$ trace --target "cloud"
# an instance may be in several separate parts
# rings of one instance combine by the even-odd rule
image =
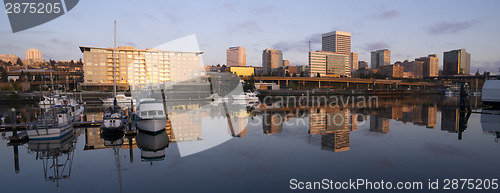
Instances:
[[[468,158],[469,157],[474,157],[474,155],[462,149],[455,146],[444,144],[428,143],[424,145],[425,152],[426,151],[436,156],[449,156],[464,157]]]
[[[227,32],[230,34],[237,33],[256,34],[257,32],[262,31],[262,30],[258,24],[254,21],[246,21],[241,23],[235,24],[225,24],[227,25],[227,29],[229,29]]]
[[[58,39],[54,38],[53,38],[51,39],[50,40],[51,44],[52,43],[61,45],[70,47],[70,46],[74,45],[68,41],[62,41]]]
[[[442,22],[434,24],[426,29],[431,34],[437,35],[441,34],[445,34],[456,33],[466,30],[470,28],[478,22],[475,20],[469,20],[471,21],[453,22]]]
[[[364,50],[369,52],[372,51],[382,49],[390,48],[391,47],[387,44],[383,42],[374,42],[372,43],[367,43],[364,48]]]
[[[368,17],[371,17],[369,18],[380,19],[391,19],[396,17],[402,14],[399,11],[395,10],[389,10],[378,14],[374,14]]]
[[[163,16],[164,14],[172,23],[177,24],[182,21],[182,18],[177,16],[174,14],[170,12],[163,12]]]
[[[254,13],[259,15],[263,14],[267,14],[271,13],[276,9],[275,6],[271,5],[265,5],[267,6],[262,6],[252,9],[252,13],[253,11]]]
[[[306,37],[304,40],[298,41],[281,41],[276,43],[272,45],[272,48],[278,49],[282,51],[294,51],[307,52],[309,48],[308,47],[309,40],[311,42],[311,46],[314,51],[314,47],[321,43],[322,39],[321,37],[321,33],[316,33]]]

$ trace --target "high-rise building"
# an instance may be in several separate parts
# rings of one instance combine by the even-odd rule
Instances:
[[[237,66],[246,66],[246,51],[244,47],[230,47],[230,48],[226,50],[227,54],[227,65],[228,67]]]
[[[470,74],[470,70],[471,54],[467,52],[466,53],[466,49],[460,49],[456,50],[452,50],[447,52],[444,52],[443,63],[443,74],[446,75],[454,75],[463,74],[468,75]]]
[[[187,52],[165,51],[158,49],[135,49],[134,47],[120,46],[117,49],[107,48],[79,47],[84,56],[84,83],[90,85],[94,84],[99,85],[113,84],[114,74],[114,65],[113,54],[116,59],[116,82],[120,84],[125,84],[129,85],[134,84],[159,83],[166,82],[180,82],[189,80],[201,76],[201,56],[202,52]],[[115,49],[115,54],[112,53]]]
[[[350,56],[350,64],[351,72],[355,72],[354,71],[359,69],[358,53],[351,53]]]
[[[42,57],[42,52],[37,49],[30,49],[25,51],[26,55],[26,58],[27,64],[24,65],[31,65],[35,63],[45,62],[44,61]]]
[[[282,51],[274,49],[265,49],[267,50],[263,50],[262,59],[263,74],[271,73],[277,69],[278,67],[282,67],[284,66],[283,59]]]
[[[439,75],[439,60],[436,54],[432,54],[425,57],[416,58],[415,61],[419,61],[423,62],[423,76],[424,78],[431,77],[435,77]]]
[[[318,73],[323,76],[351,77],[351,73],[349,61],[349,55],[332,52],[324,51],[318,51],[314,52],[309,52],[309,56],[310,76],[313,77],[317,77]]]
[[[351,33],[347,32],[338,31],[335,31],[331,32],[322,34],[322,51],[326,51],[335,52],[348,55],[351,53]]]
[[[368,68],[368,62],[364,61],[359,61],[358,64],[358,69],[363,69]]]
[[[371,67],[372,69],[376,69],[380,66],[385,65],[390,65],[390,57],[391,51],[387,49],[382,49],[384,50],[380,50],[372,51],[371,54]]]
[[[379,67],[379,73],[384,75],[388,77],[392,77],[399,78],[403,77],[404,67],[399,65],[384,65]]]

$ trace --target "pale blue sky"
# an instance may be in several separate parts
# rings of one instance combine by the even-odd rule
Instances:
[[[496,73],[500,65],[500,50],[498,46],[500,42],[500,1],[493,0],[475,1],[429,1],[425,0],[413,1],[355,1],[312,0],[306,1],[285,1],[261,0],[243,1],[165,1],[81,0],[73,10],[54,20],[36,27],[13,34],[6,13],[0,14],[0,54],[13,54],[25,58],[24,51],[30,48],[37,48],[42,51],[45,59],[67,60],[83,58],[78,46],[111,47],[113,43],[113,22],[116,18],[118,25],[118,45],[127,45],[139,48],[152,48],[171,40],[191,34],[196,35],[202,51],[205,64],[226,63],[225,49],[232,46],[244,46],[247,51],[247,64],[260,66],[262,49],[274,48],[283,50],[284,59],[289,59],[292,65],[307,64],[308,41],[312,41],[312,50],[321,50],[321,34],[335,30],[352,32],[352,51],[359,53],[360,60],[370,61],[370,50],[388,48],[392,51],[391,63],[435,53],[439,55],[441,69],[443,52],[454,49],[465,48],[472,56],[471,72],[488,70]]]

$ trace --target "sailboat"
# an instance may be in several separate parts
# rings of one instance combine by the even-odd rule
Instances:
[[[114,98],[112,107],[107,108],[103,116],[103,123],[101,127],[104,130],[119,130],[119,129],[123,130],[123,126],[125,125],[126,119],[127,117],[125,113],[118,104],[116,90],[116,36],[116,20],[114,23],[114,38],[113,59],[113,67],[114,73],[113,84],[113,94]]]

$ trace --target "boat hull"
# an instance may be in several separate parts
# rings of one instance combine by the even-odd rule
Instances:
[[[168,121],[169,120],[165,118],[163,119],[140,119],[136,120],[136,124],[138,129],[142,131],[153,133],[157,133],[165,130],[166,125]]]
[[[66,135],[72,131],[72,129],[73,123],[72,123],[59,127],[46,129],[42,128],[36,129],[31,129],[27,130],[28,136],[30,140],[43,140],[58,139]]]

